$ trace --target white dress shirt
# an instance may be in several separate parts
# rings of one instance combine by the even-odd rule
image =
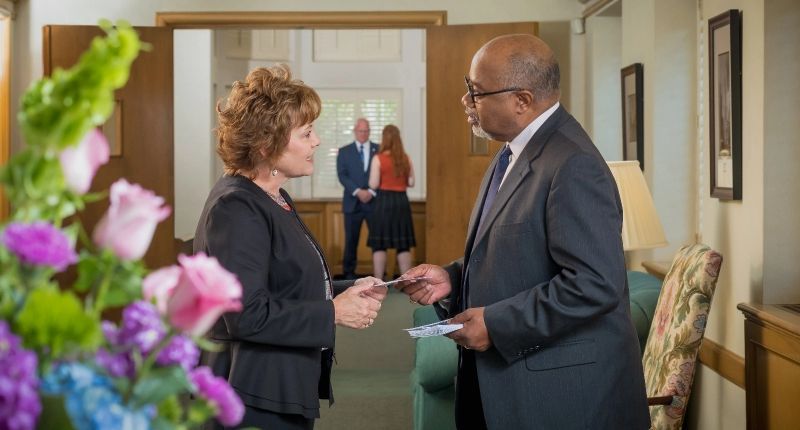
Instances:
[[[510,142],[507,143],[511,150],[512,154],[510,157],[509,165],[504,174],[503,181],[501,181],[500,188],[514,165],[517,159],[527,144],[533,136],[548,118],[557,110],[561,103],[557,102],[555,104],[535,119],[521,132]]]

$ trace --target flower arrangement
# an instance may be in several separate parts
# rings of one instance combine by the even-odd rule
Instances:
[[[211,348],[201,337],[223,312],[241,310],[241,284],[213,258],[202,254],[179,257],[179,264],[148,273],[141,260],[150,245],[157,224],[168,217],[170,210],[156,194],[122,178],[110,187],[108,211],[89,236],[75,216],[88,203],[101,200],[102,194],[87,194],[96,170],[109,160],[109,145],[97,128],[112,112],[113,91],[127,83],[130,66],[140,51],[147,48],[127,23],[99,23],[107,35],[95,39],[76,65],[35,83],[23,97],[18,119],[28,145],[0,169],[0,178],[13,209],[11,219],[0,228],[0,429],[24,430],[37,428],[114,429],[186,429],[196,427],[213,417],[228,427],[240,423],[244,412],[243,404],[225,380],[214,376],[208,367],[198,367],[200,348]],[[55,276],[73,266],[77,279],[69,285],[57,282]],[[119,322],[103,320],[104,310],[123,307]]]

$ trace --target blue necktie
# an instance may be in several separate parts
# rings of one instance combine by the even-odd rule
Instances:
[[[512,154],[510,148],[507,144],[502,152],[493,172],[491,181],[483,204],[476,234],[480,231],[481,226],[492,205],[497,194],[501,183],[510,163],[510,158]],[[465,266],[464,274],[462,279],[461,296],[461,305],[459,311],[463,311],[469,307],[469,294],[468,271]],[[468,265],[468,261],[465,263]]]
[[[362,144],[358,143],[357,146],[361,158],[363,170],[366,171],[368,165],[366,161],[365,160],[364,153],[366,148],[364,148],[365,144]]]
[[[485,218],[492,206],[494,200],[499,190],[499,188],[510,162],[510,158],[512,154],[510,148],[507,144],[502,152],[493,172],[491,181],[485,197],[478,226],[478,232]]]

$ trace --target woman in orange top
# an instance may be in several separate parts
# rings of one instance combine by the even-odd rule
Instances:
[[[400,273],[404,273],[411,268],[410,248],[416,245],[409,201],[405,189],[414,186],[414,172],[410,159],[404,150],[398,127],[390,124],[384,127],[379,151],[372,159],[370,172],[369,185],[371,189],[378,190],[369,230],[368,245],[373,249],[373,271],[376,278],[383,279],[386,263],[386,249],[393,248],[397,249],[397,257]]]

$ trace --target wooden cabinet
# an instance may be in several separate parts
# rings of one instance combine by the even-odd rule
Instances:
[[[329,264],[334,275],[342,273],[342,259],[344,247],[344,216],[341,210],[341,200],[324,201],[318,200],[296,200],[295,204],[300,215],[322,247]],[[426,205],[424,201],[411,201],[412,216],[417,246],[411,250],[414,265],[425,262],[426,236]],[[367,229],[365,224],[361,232],[359,245],[357,253],[357,263],[356,272],[363,275],[372,274],[372,251],[366,244],[367,238]],[[387,261],[386,274],[390,277],[397,272],[395,250],[388,250],[387,255]]]
[[[800,305],[766,305],[743,303],[737,306],[745,314],[745,341],[747,424],[748,430],[791,429],[800,429],[800,409],[797,404],[800,394]]]

